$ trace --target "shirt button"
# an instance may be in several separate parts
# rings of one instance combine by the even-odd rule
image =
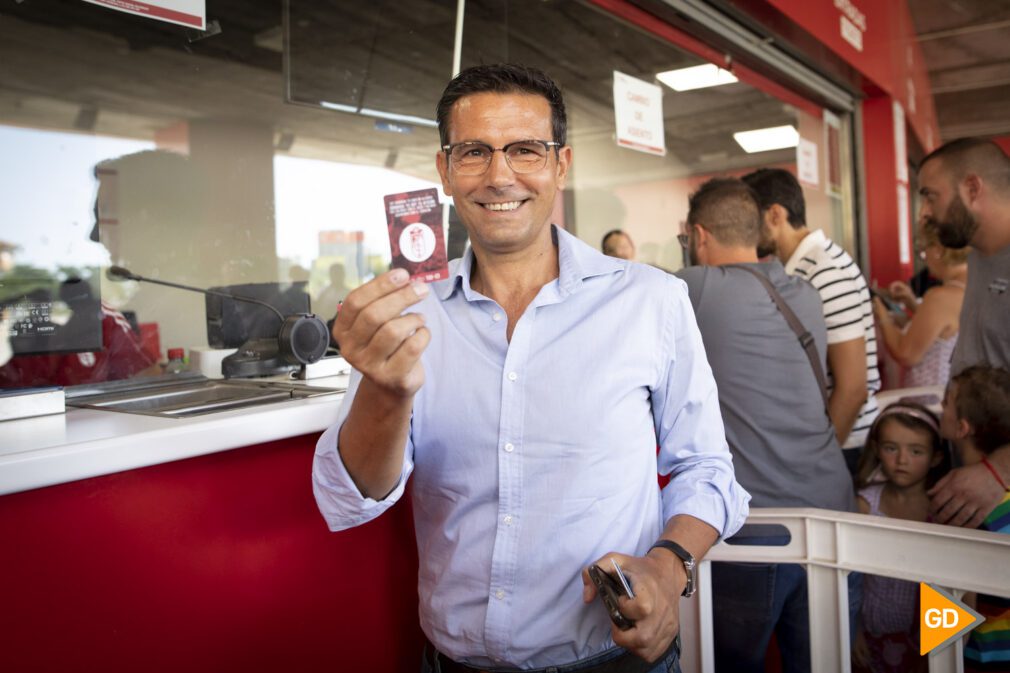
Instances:
[[[505,597],[505,593],[502,589],[498,589],[495,593],[495,597],[500,600],[504,598]]]
[[[502,319],[502,317],[500,313],[494,313],[492,316],[493,321],[498,322]]]
[[[507,452],[511,453],[514,449],[514,445],[511,443],[506,443],[504,446],[504,450]]]
[[[512,515],[506,515],[503,520],[506,525],[511,525],[513,520],[513,519]]]
[[[508,373],[507,378],[511,381],[516,381],[518,377],[517,373],[513,371]]]

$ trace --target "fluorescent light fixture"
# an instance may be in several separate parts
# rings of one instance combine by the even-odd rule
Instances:
[[[410,115],[405,115],[364,108],[359,108],[352,106],[324,101],[320,101],[319,105],[327,109],[335,110],[355,114],[381,119],[435,128],[437,128],[437,121]]]
[[[733,133],[734,140],[748,153],[754,153],[798,146],[799,136],[797,131],[792,125],[781,126]]]
[[[728,71],[720,68],[713,64],[702,65],[662,72],[656,75],[657,79],[676,91],[685,91],[734,83],[739,80]]]

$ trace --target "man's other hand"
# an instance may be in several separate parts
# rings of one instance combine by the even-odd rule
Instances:
[[[615,553],[609,553],[594,562],[604,569],[612,568],[611,558],[617,561],[632,587],[636,598],[630,599],[623,596],[619,599],[619,610],[629,619],[635,621],[635,626],[624,632],[611,623],[612,635],[614,642],[648,662],[655,662],[664,654],[679,631],[679,600],[688,579],[681,562],[668,552],[660,550],[653,556],[636,557]],[[589,603],[597,599],[597,590],[589,577],[587,569],[582,570],[584,602]]]
[[[935,486],[927,492],[930,497],[930,511],[936,523],[973,528],[977,528],[985,518],[1000,502],[1004,494],[1003,489],[982,463],[954,469],[937,482]]]
[[[393,269],[360,286],[350,293],[342,304],[332,328],[332,336],[340,345],[341,355],[371,383],[389,395],[402,398],[413,396],[425,381],[420,358],[430,339],[430,332],[424,327],[425,317],[419,313],[402,314],[404,310],[422,300],[429,292],[428,286],[420,282],[409,282],[408,273],[402,269]]]

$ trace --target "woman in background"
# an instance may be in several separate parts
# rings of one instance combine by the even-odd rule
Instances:
[[[928,290],[919,304],[908,284],[898,281],[889,286],[891,296],[902,304],[911,317],[904,329],[900,327],[893,314],[888,311],[880,298],[873,298],[874,313],[884,342],[890,355],[905,368],[903,387],[944,386],[949,378],[949,363],[957,337],[959,317],[964,296],[967,268],[968,249],[949,249],[940,244],[936,226],[927,221],[921,226],[923,245],[920,254],[932,276],[943,283]]]

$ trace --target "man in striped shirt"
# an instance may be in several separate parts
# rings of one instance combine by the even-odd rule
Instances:
[[[805,203],[800,185],[792,174],[782,169],[761,169],[742,178],[758,193],[765,225],[758,251],[759,257],[776,254],[785,266],[786,272],[806,278],[817,290],[822,301],[828,333],[828,361],[829,413],[850,470],[854,470],[867,433],[878,411],[875,393],[882,387],[877,366],[876,342],[870,293],[860,270],[848,253],[818,230],[811,230],[806,224]]]

